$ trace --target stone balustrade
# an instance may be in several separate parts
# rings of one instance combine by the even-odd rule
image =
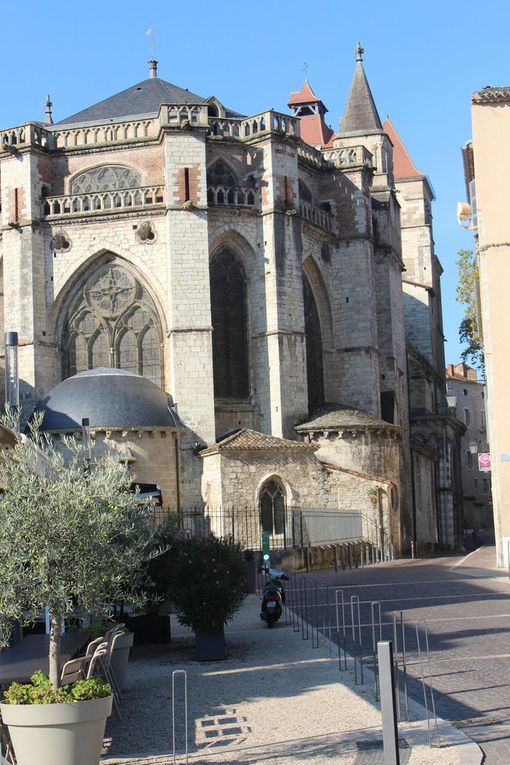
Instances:
[[[321,151],[303,142],[302,141],[298,147],[298,156],[318,169],[324,169],[329,163]]]
[[[324,151],[323,156],[334,165],[339,168],[361,166],[373,168],[372,155],[365,146],[359,145],[358,146],[330,149]]]
[[[157,119],[144,119],[127,121],[111,124],[63,128],[51,131],[54,143],[54,148],[61,149],[70,149],[123,143],[133,141],[148,140],[157,138],[159,131],[159,123]]]
[[[181,127],[187,123],[191,126],[202,126],[207,127],[208,123],[208,118],[207,105],[202,104],[198,105],[181,104],[179,105],[174,104],[172,105],[165,105],[161,107],[160,115],[161,123],[171,126],[179,126]]]
[[[160,186],[148,186],[136,188],[114,191],[95,192],[91,193],[60,196],[48,196],[43,201],[43,216],[47,219],[58,218],[63,216],[90,215],[101,213],[109,213],[128,210],[134,208],[163,205],[165,201],[164,196],[164,188]]]
[[[273,111],[269,111],[247,118],[231,118],[209,117],[209,132],[211,136],[228,137],[243,141],[250,140],[261,135],[276,133],[298,137],[300,128],[299,119]]]
[[[19,148],[24,148],[30,146],[38,146],[46,148],[51,146],[52,142],[47,130],[35,123],[25,123],[24,125],[12,128],[4,131],[0,131],[0,144],[2,148],[8,149],[8,147]]]
[[[301,200],[300,203],[300,213],[302,218],[308,222],[325,230],[332,233],[334,224],[334,216],[321,208]]]
[[[257,204],[257,194],[255,189],[247,187],[233,186],[224,186],[219,185],[215,186],[208,186],[208,204],[212,206],[234,206],[255,207]]]

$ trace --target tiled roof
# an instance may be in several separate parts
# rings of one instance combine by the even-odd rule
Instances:
[[[338,404],[320,408],[313,413],[310,420],[295,427],[296,432],[302,432],[324,430],[332,430],[353,428],[356,429],[390,429],[399,430],[398,426],[393,425],[365,411],[352,408]]]
[[[510,101],[510,86],[498,87],[494,87],[488,86],[472,94],[472,103],[487,103],[501,101]]]
[[[344,115],[341,121],[340,135],[345,135],[349,133],[361,133],[364,131],[368,133],[374,130],[381,130],[382,127],[375,103],[365,73],[361,60],[357,60],[356,66]]]
[[[423,174],[418,171],[397,132],[393,126],[388,116],[384,122],[383,129],[389,137],[393,145],[393,156],[394,174],[396,179],[411,178],[423,178]]]
[[[325,147],[331,140],[335,132],[326,125],[322,116],[318,114],[306,116],[300,118],[300,134],[303,141],[310,145]]]
[[[233,434],[228,436],[217,443],[201,451],[199,455],[203,456],[218,452],[228,451],[247,450],[252,451],[257,450],[264,451],[268,450],[287,451],[295,451],[312,450],[317,449],[317,445],[306,444],[300,441],[296,441],[272,436],[261,433],[248,428],[243,428]]]
[[[323,105],[321,99],[316,96],[307,80],[299,92],[292,92],[289,99],[288,106],[292,106],[302,104],[315,103],[319,103]],[[327,111],[327,110],[324,106],[324,110]]]

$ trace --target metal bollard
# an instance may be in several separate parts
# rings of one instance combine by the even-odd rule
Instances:
[[[184,670],[176,670],[172,672],[172,740],[173,764],[175,765],[176,761],[176,746],[175,723],[175,677],[181,673],[184,677],[184,712],[185,734],[185,758],[186,765],[188,764],[188,703],[187,680],[187,672]]]

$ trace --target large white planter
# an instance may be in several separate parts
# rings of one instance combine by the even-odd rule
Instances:
[[[67,703],[53,704],[20,705],[0,704],[0,709],[3,721],[8,728],[18,765],[98,765],[100,759],[106,721],[112,710],[112,696],[99,699]]]
[[[110,668],[115,678],[118,687],[121,692],[124,690],[127,669],[130,650],[133,644],[134,636],[133,632],[128,632],[116,637],[110,663]]]

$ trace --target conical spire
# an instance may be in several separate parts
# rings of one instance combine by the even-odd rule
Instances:
[[[344,115],[341,122],[340,135],[356,132],[369,133],[375,130],[382,130],[382,126],[368,82],[363,67],[362,58],[364,51],[358,41],[355,51],[356,59],[356,66]]]
[[[44,120],[45,124],[53,124],[52,111],[52,103],[50,99],[50,95],[48,94],[45,104],[45,118]]]

